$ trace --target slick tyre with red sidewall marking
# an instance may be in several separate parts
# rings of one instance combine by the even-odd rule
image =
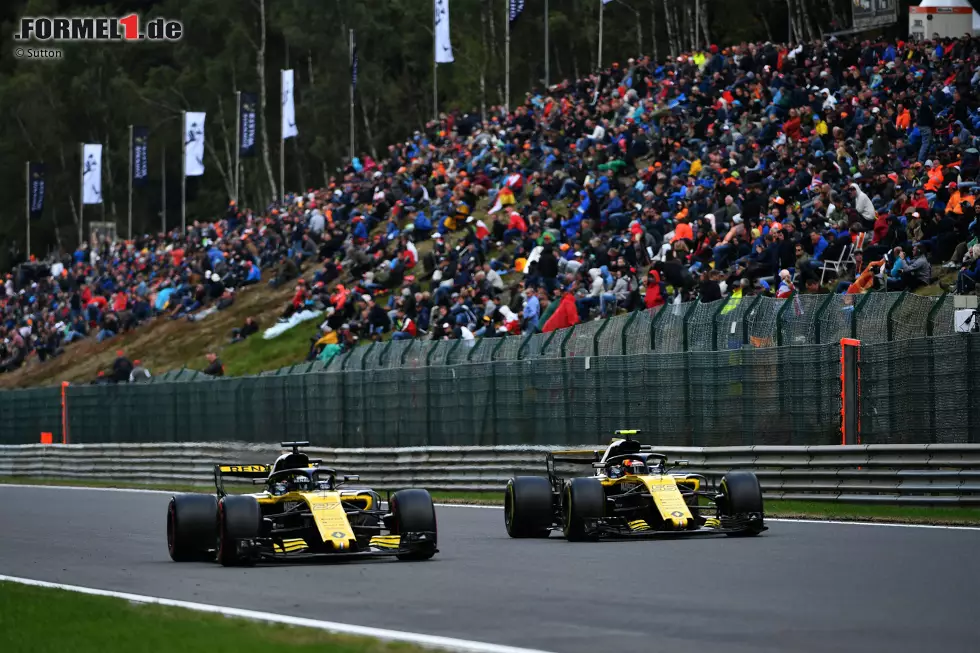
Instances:
[[[398,491],[391,496],[390,505],[393,521],[392,533],[402,536],[402,547],[411,548],[411,552],[396,555],[399,560],[412,561],[428,560],[433,557],[437,549],[437,526],[434,506],[429,491],[422,489],[407,489]],[[425,541],[408,541],[409,536],[414,538],[425,535]]]
[[[214,495],[194,494],[180,494],[172,497],[168,505],[167,520],[167,539],[169,555],[175,562],[188,562],[214,559],[215,538],[217,531],[217,499]]]
[[[598,533],[595,529],[594,524],[605,516],[605,493],[603,487],[598,479],[585,477],[573,479],[566,485],[562,499],[563,533],[568,541],[588,541],[598,539]]]
[[[551,484],[547,478],[534,476],[520,476],[511,479],[508,483],[505,492],[504,514],[507,533],[514,538],[547,538],[550,534],[554,518],[553,498]]]
[[[224,566],[236,566],[249,564],[254,561],[248,557],[239,554],[238,541],[256,538],[260,535],[261,521],[261,509],[255,498],[247,495],[229,495],[222,498],[218,503],[218,546],[217,561]]]

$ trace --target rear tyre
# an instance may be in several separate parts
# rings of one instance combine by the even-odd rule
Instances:
[[[433,557],[437,549],[437,527],[434,507],[429,491],[422,489],[408,489],[399,491],[393,494],[390,501],[390,510],[393,516],[393,524],[392,533],[402,536],[401,546],[413,549],[409,552],[397,555],[398,560],[409,561],[427,560]]]
[[[168,505],[167,520],[167,540],[169,555],[175,562],[185,562],[215,559],[213,551],[217,529],[217,498],[211,495],[197,494],[180,494],[172,497]]]
[[[507,485],[505,493],[504,515],[507,532],[512,538],[547,538],[550,534],[554,518],[552,488],[548,478],[533,476],[520,476],[511,479]]]
[[[218,544],[217,561],[224,566],[237,566],[249,564],[253,562],[251,557],[239,553],[238,541],[257,538],[260,533],[262,519],[260,506],[254,497],[243,495],[224,496],[218,503]]]
[[[585,541],[598,539],[598,533],[594,522],[603,518],[605,513],[605,493],[600,481],[594,478],[583,478],[572,479],[566,486],[562,498],[563,532],[568,541]]]
[[[725,475],[721,482],[722,499],[719,506],[721,513],[728,517],[746,521],[744,530],[732,535],[753,536],[757,535],[764,530],[764,513],[762,493],[758,479],[754,473],[741,471],[734,471]]]

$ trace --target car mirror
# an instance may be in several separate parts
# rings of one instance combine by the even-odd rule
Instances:
[[[345,475],[343,478],[344,482],[357,481],[361,480],[359,475],[358,475]]]
[[[681,467],[689,466],[690,464],[688,460],[675,460],[673,464],[674,466]]]
[[[601,462],[592,462],[592,467],[596,469],[603,469],[605,466],[605,464]]]

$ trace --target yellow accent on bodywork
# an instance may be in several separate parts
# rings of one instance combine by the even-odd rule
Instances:
[[[655,505],[666,523],[671,523],[677,528],[686,528],[693,516],[677,486],[677,480],[668,475],[652,475],[635,477],[644,483],[652,496]]]
[[[369,546],[381,548],[395,549],[400,548],[400,535],[389,535],[387,536],[375,536],[370,539]]]
[[[269,469],[268,465],[225,465],[223,466],[219,466],[219,471],[223,473],[268,473]]]
[[[283,540],[282,545],[275,543],[272,547],[276,553],[286,553],[299,551],[308,548],[307,542],[301,538],[296,538],[292,539],[287,539]]]
[[[258,503],[267,505],[293,501],[303,501],[309,506],[322,541],[332,543],[335,549],[342,550],[349,549],[356,539],[341,501],[341,493],[337,491],[316,491],[314,492],[291,492],[276,496],[268,495],[256,497]]]

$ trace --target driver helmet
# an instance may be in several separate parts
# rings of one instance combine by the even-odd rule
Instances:
[[[632,475],[641,475],[645,473],[646,468],[644,462],[638,459],[627,459],[623,461],[622,465],[624,473]]]
[[[313,484],[309,477],[303,474],[293,474],[288,481],[288,489],[291,491],[307,491],[313,489]]]
[[[616,479],[621,477],[624,475],[623,466],[616,464],[609,467],[608,477],[612,479]]]

